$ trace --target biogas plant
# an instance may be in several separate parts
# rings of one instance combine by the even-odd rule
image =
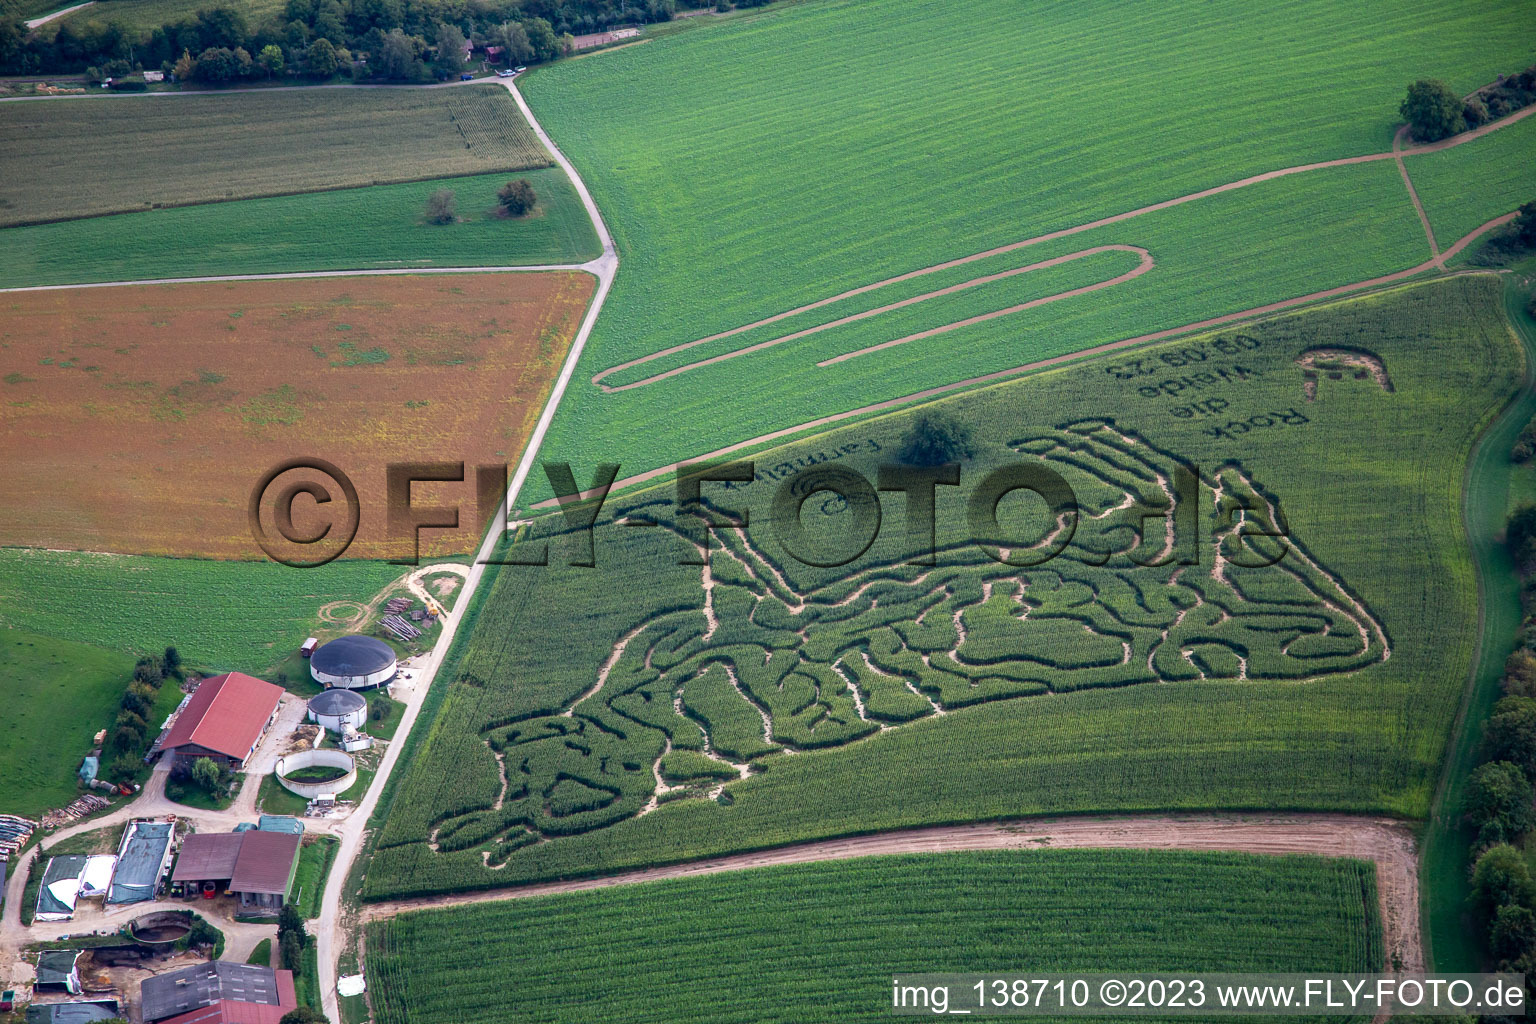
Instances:
[[[310,674],[315,681],[327,688],[370,689],[385,685],[395,677],[398,668],[396,654],[388,644],[374,637],[358,635],[347,635],[332,640],[315,650],[310,659]]]

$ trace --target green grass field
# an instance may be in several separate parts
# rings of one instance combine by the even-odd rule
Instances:
[[[318,918],[326,879],[336,852],[338,841],[327,837],[311,837],[302,847],[294,881],[294,890],[289,894],[294,904],[305,919]]]
[[[528,1021],[649,1022],[802,1021],[875,1021],[889,1018],[893,973],[1119,970],[1379,971],[1382,956],[1373,867],[1356,861],[1154,851],[1039,851],[884,857],[749,871],[405,915],[369,927],[367,942],[371,1005],[382,1024]]]
[[[1406,159],[1406,165],[1442,249],[1488,220],[1512,211],[1536,198],[1536,179],[1531,170],[1536,154],[1536,116],[1529,116],[1516,124],[1469,143],[1447,150]]]
[[[186,662],[216,671],[233,670],[260,673],[287,657],[317,625],[317,609],[330,600],[368,600],[404,570],[385,563],[340,560],[315,570],[296,570],[273,563],[203,561],[9,548],[0,550],[0,625],[135,655],[177,646]]]
[[[1478,428],[1515,388],[1522,363],[1502,318],[1498,279],[1485,275],[1422,285],[1284,318],[1234,331],[1050,372],[939,402],[976,431],[978,456],[965,472],[972,481],[1064,423],[1098,416],[1220,479],[1225,493],[1276,495],[1305,562],[1298,574],[1202,584],[1193,614],[1167,572],[1097,570],[1088,562],[1035,574],[979,561],[965,546],[961,498],[941,507],[941,565],[921,587],[918,569],[880,569],[906,558],[897,496],[888,496],[882,540],[848,570],[812,572],[782,553],[766,508],[794,464],[831,459],[869,475],[898,448],[911,413],[872,419],[758,457],[758,482],[714,494],[727,507],[754,509],[748,556],[716,554],[712,630],[706,639],[698,570],[676,564],[685,549],[668,530],[598,531],[596,569],[566,568],[557,542],[548,568],[501,569],[485,597],[431,730],[389,805],[365,892],[371,898],[605,871],[882,828],[1042,813],[1214,808],[1328,809],[1424,816],[1475,643],[1476,601],[1459,510],[1460,468]],[[668,744],[751,770],[716,800],[712,782],[669,794],[657,810],[641,813],[656,789],[652,765]],[[1300,353],[1333,343],[1378,354],[1394,387],[1321,379],[1315,402],[1305,400]],[[1093,509],[1114,507],[1124,489],[1115,455],[1089,432],[1063,464]],[[671,519],[671,485],[612,507]],[[1120,552],[1109,521],[1082,536],[1086,551]],[[496,758],[522,766],[503,793]],[[613,657],[603,691],[574,708]],[[1191,409],[1213,398],[1228,403],[1215,417]],[[1284,618],[1313,605],[1311,627]],[[1358,599],[1358,613],[1322,624]],[[1174,630],[1175,648],[1159,644],[1159,630]],[[1036,626],[1016,630],[1020,607]],[[1013,604],[1021,580],[1028,606]]]
[[[1429,256],[1402,187],[1386,164],[1306,174],[1025,251],[1041,258],[1107,242],[1146,246],[1159,266],[1133,282],[886,353],[815,371],[809,364],[837,339],[823,335],[613,396],[579,383],[617,364],[888,277],[1285,166],[1389,150],[1401,90],[1413,77],[1432,73],[1467,91],[1536,54],[1512,2],[1455,10],[1420,2],[1386,12],[1318,0],[1298,8],[1132,5],[1108,19],[1092,9],[1061,7],[1018,16],[981,5],[814,3],[669,37],[604,56],[536,70],[522,86],[540,119],[581,171],[612,228],[624,263],[545,448],[549,458],[618,461],[634,472],[846,408],[975,374],[1403,269]]]
[[[134,659],[123,653],[7,628],[0,632],[0,679],[12,725],[7,742],[0,746],[0,776],[6,781],[0,796],[0,811],[34,817],[47,809],[65,806],[78,794],[76,771],[82,758],[91,751],[93,734],[109,726],[133,670]],[[61,717],[58,710],[67,704],[72,713]]]
[[[168,23],[194,17],[197,11],[209,5],[203,0],[99,0],[95,5],[61,20],[77,30],[92,22],[117,23],[131,30],[152,30]],[[225,5],[239,8],[250,23],[255,24],[270,15],[281,15],[285,5],[277,0],[241,0],[231,5],[226,0]]]
[[[369,89],[316,89],[124,98],[107,101],[21,101],[0,106],[0,147],[15,167],[49,168],[47,173],[0,176],[0,226],[226,200],[550,166],[551,162],[507,92],[495,86],[439,90]]]
[[[518,172],[533,183],[540,202],[533,216],[508,221],[488,214],[505,173],[212,204],[0,230],[7,258],[0,270],[0,287],[305,270],[382,269],[453,266],[501,266],[583,262],[601,253],[596,235],[573,187],[558,168]],[[461,223],[442,227],[425,224],[421,213],[429,194],[442,187],[455,191]],[[194,248],[183,244],[188,237],[200,239]]]

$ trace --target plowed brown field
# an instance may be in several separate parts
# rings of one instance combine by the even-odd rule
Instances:
[[[220,558],[266,558],[253,539],[246,512],[252,488],[270,467],[293,457],[319,457],[340,467],[356,483],[362,522],[347,557],[388,557],[399,549],[386,545],[385,464],[402,461],[465,461],[466,482],[415,485],[415,505],[459,505],[461,527],[422,532],[422,556],[469,552],[482,532],[475,521],[474,465],[517,462],[595,286],[580,272],[395,276],[116,287],[5,295],[0,299],[0,545]],[[294,503],[294,524],[312,534],[338,505],[321,508],[302,494]]]

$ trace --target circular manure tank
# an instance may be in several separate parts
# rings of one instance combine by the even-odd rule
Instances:
[[[332,749],[311,749],[286,755],[277,760],[275,774],[279,784],[294,794],[311,800],[325,793],[340,794],[349,789],[357,780],[355,760],[344,751]]]

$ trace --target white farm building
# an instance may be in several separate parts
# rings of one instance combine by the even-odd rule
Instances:
[[[395,676],[397,668],[396,657],[392,647],[377,638],[358,635],[337,637],[316,649],[309,660],[312,678],[323,686],[350,689],[366,689],[384,685]]]

